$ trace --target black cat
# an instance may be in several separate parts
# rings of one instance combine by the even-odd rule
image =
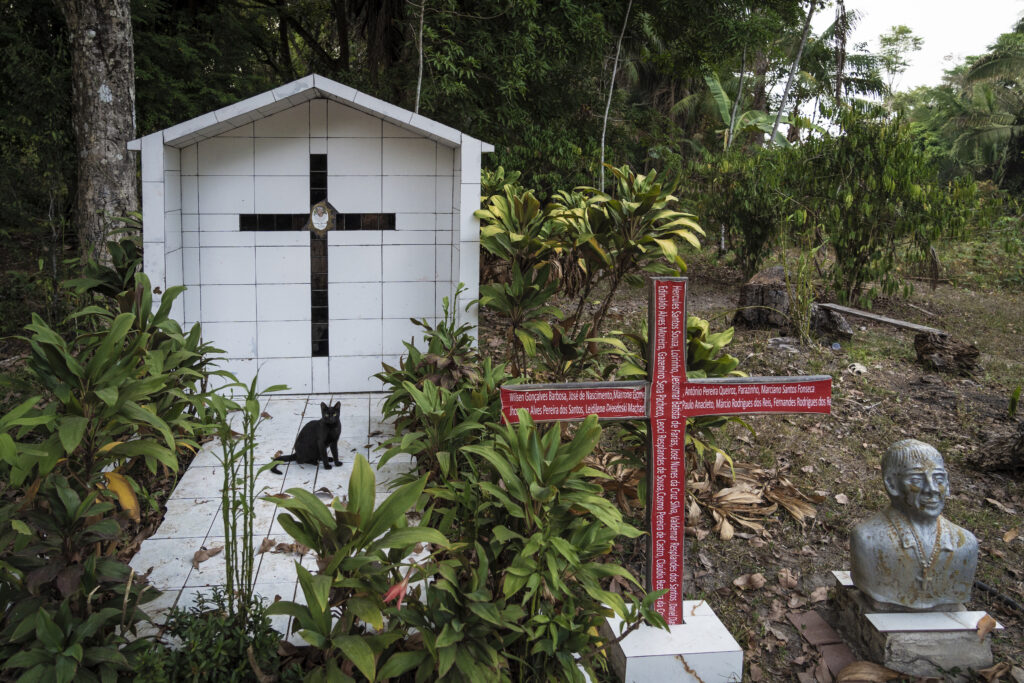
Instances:
[[[315,464],[322,460],[325,469],[333,468],[328,458],[328,447],[333,457],[334,465],[341,465],[338,455],[338,441],[341,434],[340,413],[340,402],[330,407],[321,401],[321,418],[308,423],[302,427],[295,441],[292,454],[273,458],[277,462],[296,462],[300,464]],[[270,470],[277,474],[281,474],[276,465]]]

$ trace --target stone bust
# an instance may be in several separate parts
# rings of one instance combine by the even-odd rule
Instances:
[[[891,502],[890,507],[857,524],[851,534],[851,575],[854,585],[874,601],[877,608],[892,610],[915,610],[958,609],[959,604],[969,599],[977,564],[978,544],[972,533],[948,521],[941,515],[949,490],[948,477],[942,456],[934,447],[912,438],[894,443],[882,457],[881,466],[884,485]]]

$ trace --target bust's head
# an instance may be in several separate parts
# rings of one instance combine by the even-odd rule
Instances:
[[[942,512],[949,490],[948,477],[941,454],[932,446],[913,439],[906,439],[893,444],[881,458],[883,480],[893,508],[910,518],[921,521],[937,518]]]

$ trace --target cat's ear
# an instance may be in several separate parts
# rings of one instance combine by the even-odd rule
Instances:
[[[328,411],[328,406],[323,402],[321,402],[320,405],[322,415],[327,413]]]
[[[332,407],[332,411],[336,413],[340,413],[340,401],[339,401]]]

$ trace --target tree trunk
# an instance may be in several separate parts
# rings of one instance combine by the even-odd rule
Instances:
[[[770,63],[767,56],[764,51],[758,50],[755,54],[753,67],[752,71],[755,85],[752,95],[751,110],[768,112],[768,106],[767,75],[769,69]]]
[[[776,134],[778,130],[783,112],[786,106],[789,93],[794,77],[800,63],[810,29],[811,23],[816,6],[814,0],[811,0],[809,10],[806,17],[798,50],[790,68],[781,98],[771,134],[766,144],[770,145],[774,143]]]
[[[604,191],[604,182],[605,146],[607,126],[612,99],[620,52],[623,39],[627,26],[632,3],[632,0],[629,0],[626,11],[621,32],[618,40],[609,87],[609,94],[604,115],[600,147],[600,176],[598,189]]]
[[[72,52],[73,104],[73,122],[78,160],[75,220],[81,253],[101,261],[109,260],[105,245],[112,220],[138,210],[135,154],[126,151],[126,143],[135,137],[135,83],[133,36],[129,0],[57,0],[67,23]]]

